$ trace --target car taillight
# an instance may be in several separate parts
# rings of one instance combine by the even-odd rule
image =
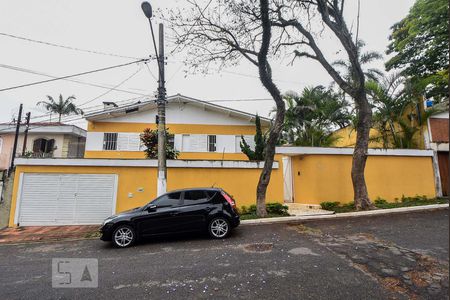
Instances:
[[[222,191],[221,193],[222,195],[229,204],[235,209],[236,209],[236,204],[235,202],[229,195]]]

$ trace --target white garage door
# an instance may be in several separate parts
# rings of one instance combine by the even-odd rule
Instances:
[[[22,226],[45,225],[99,224],[106,218],[115,212],[115,203],[117,184],[117,175],[111,174],[58,174],[24,173],[21,180],[21,188],[19,192],[18,203],[18,214],[15,223],[19,223]]]

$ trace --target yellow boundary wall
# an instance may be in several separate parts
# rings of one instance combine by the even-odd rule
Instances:
[[[292,157],[292,170],[294,197],[296,203],[318,204],[325,201],[336,201],[345,203],[353,201],[353,190],[351,176],[352,155],[299,155]],[[379,197],[389,201],[394,201],[404,196],[424,195],[428,197],[435,197],[434,173],[431,156],[369,156],[367,162],[365,173],[366,182],[371,200],[374,200]]]
[[[59,165],[55,166],[47,165],[18,165],[16,168],[9,222],[9,226],[14,226],[14,220],[21,173],[49,173],[72,174],[118,174],[116,212],[119,212],[144,205],[156,197],[157,175],[157,167],[105,166],[75,166]],[[256,197],[256,186],[261,172],[261,168],[193,168],[168,168],[167,190],[196,187],[221,187],[233,196],[239,206],[254,204]],[[281,162],[278,169],[273,169],[271,179],[267,192],[267,202],[283,202],[283,182]],[[133,194],[131,198],[127,196]]]
[[[294,202],[305,204],[319,204],[326,201],[352,202],[353,192],[351,177],[352,150],[342,148],[338,150],[334,148],[326,149],[302,148],[282,150],[277,149],[276,161],[279,167],[273,169],[267,193],[267,202],[284,202],[284,188],[289,174],[284,175],[282,155],[290,156]],[[118,174],[118,180],[116,208],[117,212],[143,205],[156,197],[157,174],[156,161],[142,160],[117,160],[98,159],[60,160],[59,164],[54,162],[58,160],[41,159],[41,165],[37,160],[18,159],[15,175],[11,207],[9,225],[14,227],[14,220],[20,175],[24,173],[98,174]],[[373,201],[378,197],[391,201],[407,196],[424,195],[431,198],[436,196],[432,155],[430,151],[416,150],[403,150],[387,151],[369,150],[365,175],[370,197]],[[195,187],[221,187],[234,196],[238,206],[256,204],[256,186],[260,175],[262,163],[258,166],[247,161],[186,161],[176,160],[168,167],[168,190]],[[78,165],[73,165],[76,160]],[[130,198],[129,193],[134,194]]]

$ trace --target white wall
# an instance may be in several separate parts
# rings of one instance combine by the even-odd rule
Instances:
[[[41,138],[50,139],[54,139],[55,141],[55,145],[56,149],[54,150],[53,155],[55,157],[62,157],[62,152],[64,140],[64,134],[41,134],[29,132],[28,134],[27,141],[26,150],[28,151],[32,151],[33,149],[33,144],[35,140]],[[21,154],[22,152],[23,146],[24,136],[25,135],[21,134],[18,139],[17,149],[17,153]]]
[[[175,149],[181,152],[208,152],[207,134],[175,134],[174,141]],[[226,153],[241,153],[240,146],[240,136],[232,135],[216,135],[216,152],[221,153],[224,151]],[[118,133],[118,147],[117,151],[143,151],[139,146],[139,133]],[[103,151],[103,144],[104,132],[87,132],[86,151]],[[248,141],[250,146],[254,149],[253,135],[247,135],[243,137]]]
[[[430,118],[436,118],[449,119],[449,113],[447,110],[446,112],[442,112],[431,116]]]
[[[211,110],[201,108],[188,103],[187,104],[177,103],[169,103],[166,107],[166,124],[190,124],[213,125],[252,125],[253,123],[244,119],[233,116],[228,116],[222,112],[211,111]],[[127,115],[118,117],[105,119],[104,122],[116,122],[139,123],[155,123],[155,117],[157,113],[157,109],[153,109],[145,111],[132,113]]]
[[[98,151],[103,149],[103,143],[104,133],[102,132],[87,132],[86,143],[85,151]]]

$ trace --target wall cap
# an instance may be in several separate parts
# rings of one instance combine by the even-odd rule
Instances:
[[[329,154],[330,155],[352,155],[354,148],[343,148],[309,147],[293,147],[287,146],[285,147],[276,147],[276,154],[281,154],[289,156],[302,155],[308,154],[313,155]],[[433,157],[433,150],[404,149],[368,149],[368,156],[408,156],[429,157]]]
[[[30,158],[17,158],[15,161],[15,165],[20,166],[84,166],[107,167],[157,167],[157,160],[143,159],[64,159],[54,159],[48,158],[44,159]],[[265,162],[235,161],[207,160],[167,160],[167,167],[172,168],[209,168],[244,169],[262,169]],[[273,169],[279,169],[279,163],[275,160],[273,164]]]

